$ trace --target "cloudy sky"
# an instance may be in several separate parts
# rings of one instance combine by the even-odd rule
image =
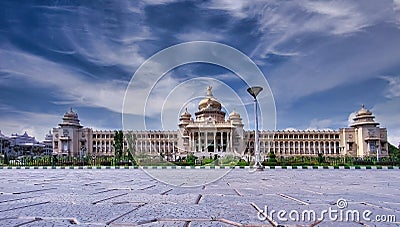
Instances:
[[[363,104],[372,111],[381,125],[388,128],[390,142],[397,146],[400,141],[400,0],[378,1],[228,1],[218,0],[185,2],[169,0],[140,1],[0,1],[0,130],[5,134],[28,132],[42,141],[46,132],[60,123],[62,115],[72,106],[78,113],[82,124],[95,129],[118,129],[128,127],[122,124],[123,103],[127,88],[132,79],[135,88],[129,98],[140,100],[148,97],[144,114],[142,106],[129,105],[129,113],[132,117],[144,115],[149,129],[176,129],[178,115],[186,106],[193,114],[199,99],[198,90],[205,95],[207,82],[213,85],[215,96],[222,101],[226,112],[236,109],[244,116],[247,128],[252,128],[251,119],[247,119],[246,110],[251,112],[251,100],[245,90],[246,81],[237,77],[236,73],[215,64],[195,63],[182,65],[165,73],[156,81],[147,81],[146,76],[131,78],[146,60],[168,47],[190,41],[210,41],[225,44],[238,50],[257,64],[269,85],[276,104],[276,129],[336,129],[347,126],[352,115]],[[159,106],[165,108],[165,114],[157,112]],[[132,123],[131,129],[142,129]],[[141,88],[152,87],[151,93]],[[158,117],[164,119],[160,126]],[[238,99],[243,108],[238,107]]]

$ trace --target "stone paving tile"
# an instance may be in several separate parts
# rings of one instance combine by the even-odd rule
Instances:
[[[67,226],[79,224],[83,226],[133,226],[139,224],[143,226],[234,226],[240,224],[260,226],[272,226],[266,221],[260,221],[257,217],[258,212],[252,203],[260,209],[289,210],[301,211],[311,209],[318,213],[328,208],[337,209],[337,200],[343,197],[349,205],[345,209],[369,210],[375,215],[396,215],[397,223],[357,222],[334,222],[326,219],[317,226],[398,226],[400,219],[400,179],[399,170],[326,170],[280,169],[257,172],[246,169],[235,169],[217,181],[195,187],[187,187],[191,176],[199,174],[197,182],[206,181],[213,170],[194,170],[190,169],[176,170],[157,170],[157,174],[162,174],[162,171],[171,171],[163,177],[170,178],[185,176],[186,184],[181,187],[165,184],[153,179],[145,172],[139,169],[56,169],[16,170],[2,169],[0,188],[0,226]],[[283,225],[294,226],[299,224],[310,225],[310,221],[279,221],[275,215],[274,220]]]

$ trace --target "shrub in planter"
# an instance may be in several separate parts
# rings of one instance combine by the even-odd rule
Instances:
[[[241,159],[235,164],[238,166],[247,166],[248,164],[245,160]]]
[[[354,162],[353,160],[353,165],[372,165],[374,164],[373,161],[361,160],[355,160]]]
[[[129,160],[122,160],[118,162],[115,164],[118,166],[133,166],[133,162]]]
[[[102,166],[111,166],[111,161],[101,161],[100,164]]]

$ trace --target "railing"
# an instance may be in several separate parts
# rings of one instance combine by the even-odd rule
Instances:
[[[221,157],[216,154],[214,156],[204,155],[197,154],[198,156],[191,154],[191,156],[196,162],[192,163],[185,160],[185,158],[180,159],[173,162],[168,162],[161,156],[156,156],[152,158],[141,158],[137,157],[133,160],[126,157],[119,159],[111,156],[95,157],[86,157],[82,158],[76,157],[57,157],[49,156],[36,158],[30,157],[26,157],[12,160],[0,159],[0,166],[129,166],[136,165],[136,158],[138,158],[140,165],[200,165],[209,164],[212,158],[212,165],[217,165],[226,166],[224,165],[234,166],[253,165],[252,160],[252,156],[246,156],[245,160],[241,160],[237,157],[231,156]],[[303,166],[307,165],[312,166],[347,166],[368,165],[395,166],[400,166],[400,159],[395,159],[388,157],[381,157],[379,161],[373,156],[361,158],[353,157],[334,157],[327,155],[320,157],[301,155],[287,157],[281,156],[277,156],[273,159],[272,159],[265,155],[262,164],[268,166]],[[142,161],[146,159],[146,162]]]

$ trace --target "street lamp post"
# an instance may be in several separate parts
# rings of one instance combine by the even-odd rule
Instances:
[[[263,88],[258,86],[254,86],[247,89],[248,93],[254,98],[254,108],[255,128],[255,140],[254,144],[255,154],[255,164],[254,166],[256,170],[263,170],[263,167],[260,162],[260,158],[259,139],[258,124],[257,105],[257,96],[263,89]]]

